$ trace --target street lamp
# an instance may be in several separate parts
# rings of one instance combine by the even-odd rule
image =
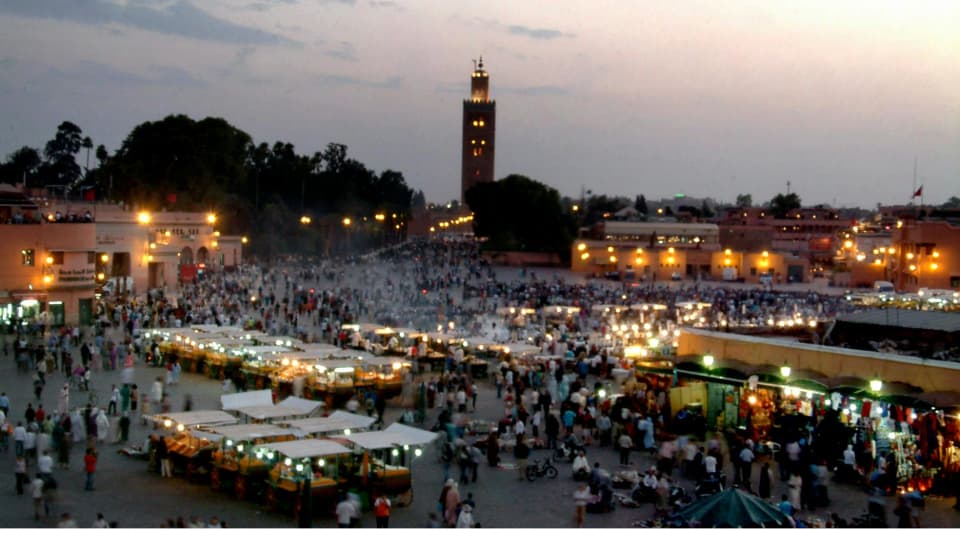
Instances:
[[[208,213],[206,217],[206,219],[207,223],[212,225],[216,223],[217,219],[217,218],[216,214],[212,213]]]
[[[708,354],[704,355],[703,358],[703,363],[705,367],[710,368],[714,365],[715,360],[713,356],[714,355],[708,353]]]
[[[301,224],[308,225],[312,222],[312,219],[308,216],[301,216],[300,221]]]
[[[352,223],[352,221],[350,217],[344,217],[342,221],[342,223],[345,227],[349,227]]]
[[[876,377],[869,382],[871,391],[875,393],[880,392],[882,388],[883,384],[882,380],[878,377]]]
[[[141,224],[146,225],[151,222],[151,213],[144,211],[140,211],[137,216],[137,221]]]

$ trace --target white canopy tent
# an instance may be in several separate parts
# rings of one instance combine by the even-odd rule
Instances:
[[[441,433],[434,432],[412,427],[401,423],[393,423],[382,432],[393,434],[397,443],[403,445],[420,446],[432,443]]]
[[[288,435],[296,435],[295,431],[291,429],[271,424],[243,424],[241,425],[218,426],[205,428],[211,432],[231,440],[248,441],[266,437],[276,437]]]
[[[237,410],[243,408],[253,407],[272,406],[273,404],[272,391],[268,390],[262,390],[222,395],[221,400],[222,410],[226,411]]]
[[[368,429],[376,420],[372,417],[360,415],[338,410],[334,412],[328,417],[318,417],[284,421],[283,424],[296,429],[305,434],[327,434],[344,432],[345,430],[356,431]]]
[[[336,442],[323,439],[304,439],[302,440],[281,442],[277,443],[269,443],[255,447],[254,451],[261,450],[273,451],[285,456],[294,459],[319,457],[326,456],[348,454],[353,453],[350,449]]]

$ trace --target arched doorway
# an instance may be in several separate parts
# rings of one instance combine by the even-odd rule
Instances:
[[[193,264],[194,260],[194,256],[192,248],[188,246],[184,246],[181,250],[180,255],[180,264]]]
[[[206,247],[201,247],[197,250],[196,257],[196,263],[207,263],[208,259],[208,251]]]

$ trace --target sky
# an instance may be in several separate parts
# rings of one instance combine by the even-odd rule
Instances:
[[[806,0],[802,2],[770,0],[484,0],[0,0],[0,157],[24,145],[41,148],[64,119],[72,121],[97,143],[114,152],[135,125],[177,113],[224,118],[260,142],[288,141],[308,155],[334,141],[348,145],[348,154],[375,170],[401,170],[411,188],[423,190],[430,202],[445,202],[459,197],[462,100],[468,97],[472,60],[482,55],[497,105],[496,178],[523,173],[575,198],[586,188],[594,193],[656,199],[678,193],[732,202],[741,192],[762,203],[790,186],[806,204],[868,207],[909,202],[913,186],[915,157],[926,203],[940,203],[960,191],[960,3],[954,0]]]

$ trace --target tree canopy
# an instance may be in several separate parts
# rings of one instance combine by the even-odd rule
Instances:
[[[474,231],[477,236],[488,238],[483,249],[509,251],[527,251],[557,253],[563,260],[569,260],[569,247],[574,235],[576,225],[572,216],[564,211],[558,191],[544,184],[521,175],[510,175],[496,182],[480,183],[471,188],[466,194],[466,202],[474,213]]]
[[[788,194],[778,194],[766,205],[769,209],[775,218],[782,219],[786,217],[789,211],[801,208],[801,198],[795,193],[790,193]]]

